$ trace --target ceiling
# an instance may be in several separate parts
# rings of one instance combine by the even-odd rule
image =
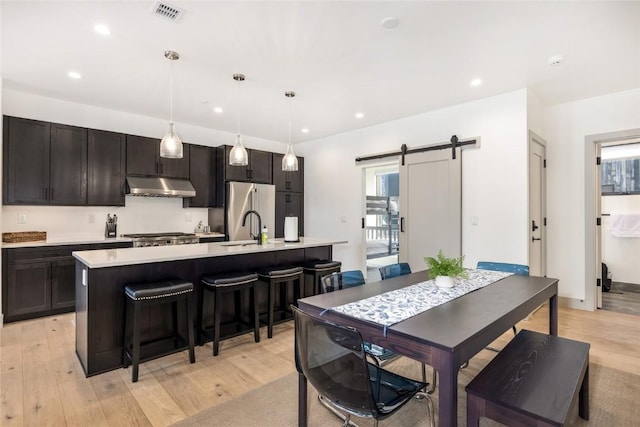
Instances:
[[[179,24],[151,14],[155,1],[1,1],[1,69],[4,87],[168,120],[171,64],[163,55],[167,48],[179,52],[180,59],[173,63],[174,117],[178,134],[183,123],[235,132],[237,111],[241,113],[241,134],[286,142],[290,108],[293,120],[293,143],[318,138],[523,88],[530,88],[545,106],[640,87],[640,1],[594,2],[545,1],[535,2],[328,1],[234,2],[172,0],[165,3],[185,9]],[[396,17],[400,24],[394,29],[382,28],[381,21],[387,17]],[[97,23],[107,24],[112,35],[104,37],[93,30]],[[566,58],[559,66],[549,66],[548,58],[559,53]],[[246,80],[238,87],[231,75],[244,72]],[[289,103],[283,92],[293,89],[298,95]],[[72,69],[83,75],[75,81],[66,75]],[[471,79],[481,78],[484,84],[472,88]],[[223,114],[213,113],[213,107],[222,107]],[[357,119],[355,113],[362,112],[365,117]]]

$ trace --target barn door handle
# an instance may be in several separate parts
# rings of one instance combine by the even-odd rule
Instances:
[[[532,231],[535,231],[540,227],[535,224],[535,220],[532,220]]]
[[[532,242],[535,241],[540,241],[541,239],[542,238],[538,238],[532,237]]]
[[[405,219],[406,218],[402,217],[400,219],[400,230],[401,232],[405,232],[404,225]]]

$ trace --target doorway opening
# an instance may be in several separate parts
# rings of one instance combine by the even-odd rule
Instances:
[[[601,220],[600,249],[602,266],[601,279],[602,296],[601,307],[604,310],[640,315],[640,271],[637,267],[637,255],[640,251],[640,141],[630,141],[601,143],[600,152],[600,192]]]
[[[398,162],[368,167],[364,169],[365,183],[365,190],[364,240],[366,248],[366,259],[367,281],[374,281],[380,280],[379,268],[386,265],[397,263],[399,247],[398,237],[399,229],[399,214],[398,210],[399,202],[399,169]]]
[[[611,194],[606,194],[616,190],[615,183],[616,178],[609,175],[603,176],[603,171],[601,153],[602,149],[611,146],[640,143],[640,129],[631,129],[609,133],[585,136],[586,147],[585,154],[586,164],[585,173],[585,277],[587,285],[585,291],[584,308],[593,310],[602,307],[603,299],[603,286],[608,279],[620,278],[620,273],[624,270],[618,265],[618,276],[604,258],[602,252],[604,238],[609,239],[610,227],[614,225],[612,221],[619,215],[629,214],[633,215],[640,214],[640,206],[633,205],[636,194],[623,195],[624,211],[614,212],[609,210],[620,200],[613,199]],[[626,238],[626,242],[640,242],[639,238]],[[607,272],[603,267],[603,260],[607,265]],[[609,259],[611,251],[605,247],[610,254],[605,257]],[[613,190],[611,186],[612,179],[614,183]],[[606,169],[611,173],[611,167]]]

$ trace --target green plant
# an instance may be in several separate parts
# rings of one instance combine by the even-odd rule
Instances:
[[[464,259],[464,255],[458,258],[448,258],[443,255],[442,250],[438,252],[437,258],[429,257],[424,258],[425,262],[429,267],[429,274],[430,278],[434,278],[437,276],[463,277],[464,278],[468,277],[462,265]]]

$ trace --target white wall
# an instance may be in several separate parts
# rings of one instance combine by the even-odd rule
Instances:
[[[108,213],[118,215],[118,234],[174,231],[191,232],[201,219],[205,225],[208,221],[208,210],[201,208],[182,209],[182,199],[146,198],[126,196],[126,207],[62,207],[40,206],[2,206],[2,231],[48,231],[48,237],[57,240],[68,238],[95,238],[104,234],[104,222]],[[151,137],[162,138],[168,125],[167,120],[154,118],[51,98],[14,90],[5,89],[2,93],[2,111],[7,115]],[[176,123],[176,127],[183,141],[201,145],[216,146],[234,143],[235,134],[217,130]],[[282,153],[286,152],[286,143],[245,136],[244,141],[247,147]],[[18,214],[26,214],[27,224],[17,224]]]
[[[590,135],[632,129],[640,127],[640,88],[631,90],[549,107],[545,111],[545,134],[547,141],[547,176],[548,182],[547,211],[549,220],[547,229],[548,243],[548,276],[560,278],[559,295],[575,299],[579,305],[585,299],[587,286],[596,286],[592,284],[586,284],[585,273],[587,267],[585,263],[585,136]]]
[[[640,268],[638,268],[638,256],[640,253],[640,238],[624,238],[612,236],[610,230],[611,216],[602,216],[602,259],[607,265],[609,270],[613,276],[613,280],[619,282],[632,283],[640,285]],[[602,212],[612,214],[640,214],[640,195],[626,195],[624,196],[606,196],[602,197]]]
[[[355,157],[397,150],[405,142],[409,148],[447,142],[454,133],[460,138],[481,137],[481,147],[477,149],[465,149],[463,156],[463,246],[466,266],[474,266],[479,259],[519,263],[527,263],[527,104],[527,90],[513,92],[410,117],[297,145],[295,150],[305,156],[305,234],[313,236],[346,239],[350,243],[334,247],[334,258],[343,261],[345,269],[364,269],[364,245],[360,224],[362,200],[364,192],[361,165],[355,163]],[[471,216],[478,216],[478,226],[471,226]]]

